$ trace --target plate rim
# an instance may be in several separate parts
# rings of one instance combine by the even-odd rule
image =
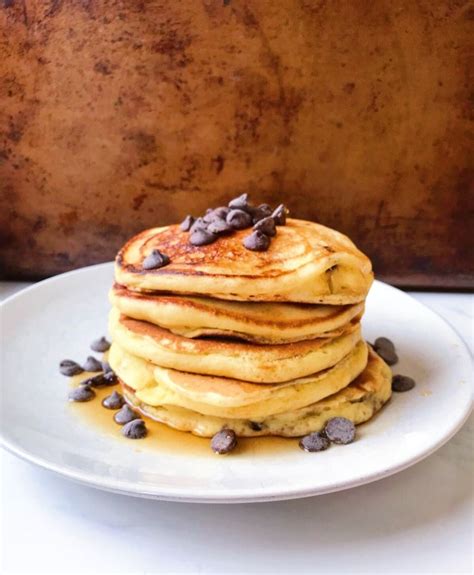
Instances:
[[[434,444],[412,456],[396,466],[362,475],[355,479],[344,480],[327,487],[305,488],[280,488],[277,492],[269,493],[269,487],[261,488],[257,486],[251,489],[227,491],[210,495],[202,490],[196,490],[192,496],[186,494],[186,490],[161,486],[157,489],[144,488],[140,483],[135,485],[127,481],[104,479],[99,475],[51,462],[45,457],[38,456],[6,438],[0,428],[0,445],[8,452],[27,462],[83,485],[119,494],[164,501],[191,503],[245,503],[290,500],[337,492],[371,483],[398,473],[418,463],[432,454],[449,441],[461,428],[465,423],[473,409],[472,392],[470,400],[466,403],[460,416],[443,436]],[[60,281],[66,276],[74,275],[100,268],[113,267],[113,261],[80,268],[39,281],[11,295],[0,303],[0,313],[13,301],[18,298],[27,297],[30,292],[40,289],[45,285]],[[466,343],[449,321],[428,306],[400,289],[376,279],[374,283],[394,291],[415,302],[442,322],[461,344],[464,353],[472,362],[472,356]]]

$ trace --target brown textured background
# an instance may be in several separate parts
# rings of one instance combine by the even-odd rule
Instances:
[[[39,277],[110,259],[126,238],[142,228],[175,221],[248,190],[256,200],[275,202],[284,197],[295,216],[319,221],[348,233],[373,259],[378,276],[401,285],[474,287],[474,275],[471,239],[473,224],[473,176],[469,144],[472,134],[469,65],[474,6],[464,1],[412,0],[349,1],[301,0],[182,0],[178,2],[156,0],[0,0],[0,264],[4,277]]]

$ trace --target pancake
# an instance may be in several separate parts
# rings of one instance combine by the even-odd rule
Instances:
[[[126,400],[145,415],[176,429],[190,432],[201,437],[211,437],[223,428],[233,429],[238,436],[245,437],[272,435],[291,437],[302,436],[315,431],[320,431],[331,417],[345,417],[357,424],[367,421],[388,401],[391,395],[391,369],[370,349],[368,363],[363,372],[348,386],[336,393],[320,401],[296,410],[288,411],[267,417],[254,419],[233,419],[204,415],[190,409],[168,405],[150,406],[139,399],[133,389],[123,384],[122,388]]]
[[[115,278],[118,283],[136,291],[148,290],[178,294],[201,295],[230,300],[250,301],[318,303],[341,305],[364,301],[373,279],[373,275],[370,261],[345,235],[316,223],[288,218],[286,226],[280,226],[267,251],[257,252],[246,249],[242,243],[250,230],[242,230],[221,238],[209,245],[195,247],[189,243],[189,235],[177,225],[146,230],[129,240],[119,252],[116,259]],[[159,269],[145,270],[142,263],[154,248],[168,255],[171,263]]]
[[[151,363],[130,355],[114,343],[109,356],[110,364],[120,379],[130,387],[135,388],[138,399],[151,406],[172,405],[187,408],[205,415],[233,418],[258,418],[302,407],[320,400],[344,388],[366,368],[368,351],[366,342],[360,341],[354,350],[333,367],[305,378],[300,378],[284,384],[272,385],[250,384],[246,382],[180,372],[155,366]]]
[[[135,292],[115,283],[109,295],[110,301],[122,314],[138,320],[143,320],[167,329],[178,335],[189,338],[208,336],[232,337],[256,343],[272,344],[287,343],[320,337],[333,337],[341,334],[348,323],[363,314],[364,303],[343,306],[282,303],[236,302],[200,297],[143,293]]]
[[[113,308],[110,313],[109,329],[113,340],[130,353],[160,366],[189,372],[220,376],[258,383],[276,383],[306,376],[330,367],[334,365],[350,352],[361,338],[360,323],[350,323],[343,334],[334,338],[321,338],[280,345],[263,345],[213,339],[191,339],[180,336],[150,323],[128,318]]]

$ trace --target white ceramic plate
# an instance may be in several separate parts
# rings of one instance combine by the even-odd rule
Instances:
[[[85,358],[91,340],[105,332],[108,308],[107,292],[114,276],[112,264],[102,264],[61,275],[37,284],[6,300],[2,306],[1,327],[2,436],[4,446],[13,453],[33,463],[85,484],[116,492],[158,499],[197,502],[238,502],[286,499],[310,496],[349,488],[382,478],[408,467],[432,453],[454,435],[468,416],[472,404],[470,356],[462,341],[444,320],[406,294],[381,282],[375,282],[367,301],[367,310],[363,320],[365,337],[370,341],[383,334],[394,341],[401,359],[394,372],[413,376],[417,383],[415,390],[394,396],[389,405],[371,422],[360,427],[357,441],[347,446],[336,446],[323,453],[304,453],[293,443],[294,449],[258,454],[244,450],[237,456],[220,457],[211,455],[140,449],[138,441],[120,441],[89,426],[74,414],[66,401],[67,381],[58,372],[58,362],[64,358]]]

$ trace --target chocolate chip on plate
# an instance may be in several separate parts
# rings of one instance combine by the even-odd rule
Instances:
[[[131,439],[139,439],[144,438],[147,434],[147,430],[145,422],[141,419],[134,419],[124,425],[121,431],[124,436]]]
[[[385,337],[380,337],[375,340],[374,345],[375,348],[380,348],[387,349],[391,351],[395,352],[395,347],[392,341],[389,339]]]
[[[253,226],[253,230],[257,230],[261,232],[270,237],[276,236],[276,227],[275,220],[270,216],[264,218],[260,220]]]
[[[132,421],[141,418],[134,410],[132,410],[128,404],[124,404],[122,408],[115,414],[113,418],[116,423],[120,425],[124,425]]]
[[[213,234],[218,235],[222,235],[228,233],[232,231],[232,229],[224,219],[216,218],[208,225],[207,231]]]
[[[170,263],[170,258],[165,254],[161,252],[157,249],[153,249],[151,253],[145,258],[142,265],[143,269],[147,270],[158,269],[167,265]]]
[[[271,216],[275,221],[276,225],[285,225],[286,223],[287,209],[284,205],[285,204],[281,204],[272,212]]]
[[[212,436],[211,444],[211,448],[215,453],[220,454],[225,454],[231,451],[236,447],[237,443],[237,437],[234,431],[230,429],[224,429]]]
[[[105,337],[102,337],[92,342],[91,346],[90,346],[93,351],[99,352],[103,352],[107,351],[110,347],[110,343],[108,341]]]
[[[252,251],[266,251],[270,244],[270,238],[259,230],[257,230],[252,233],[244,238],[243,243],[244,247]]]
[[[187,215],[183,221],[181,222],[180,227],[181,231],[185,232],[189,231],[195,220],[195,218],[191,215]]]
[[[355,432],[356,432],[354,423],[349,419],[342,417],[336,417],[328,420],[324,429],[324,433],[331,442],[337,444],[348,444],[355,440]]]
[[[330,445],[329,439],[322,434],[318,432],[314,432],[302,438],[299,442],[299,447],[305,451],[310,452],[317,452],[326,450]]]
[[[94,372],[103,371],[103,367],[102,362],[101,362],[94,357],[92,356],[88,356],[83,366],[84,371]]]
[[[261,204],[255,208],[252,208],[253,223],[255,224],[256,223],[262,219],[268,217],[272,215],[272,211],[271,207],[267,204]]]
[[[205,229],[197,229],[191,233],[189,240],[190,243],[195,246],[200,246],[207,245],[213,243],[217,239],[217,235],[209,232]]]
[[[117,410],[124,406],[125,401],[122,395],[116,391],[113,391],[110,395],[104,398],[102,402],[103,407],[108,408],[106,409]]]
[[[238,230],[244,229],[250,227],[252,224],[252,217],[246,212],[241,209],[233,209],[227,214],[226,221],[233,229]]]
[[[410,390],[414,388],[416,384],[413,378],[399,374],[392,377],[392,390],[396,392],[405,392]]]
[[[60,362],[59,367],[60,373],[65,376],[70,377],[81,373],[85,370],[77,363],[73,360],[65,359]]]
[[[94,391],[89,386],[85,385],[80,385],[80,386],[70,391],[68,397],[69,401],[78,402],[86,402],[92,400],[96,395]]]
[[[390,366],[395,365],[398,361],[398,357],[395,351],[393,351],[388,348],[384,348],[376,347],[374,344],[374,349],[379,356]]]
[[[246,209],[248,205],[248,195],[249,194],[245,193],[233,199],[228,203],[228,207],[234,209]]]

